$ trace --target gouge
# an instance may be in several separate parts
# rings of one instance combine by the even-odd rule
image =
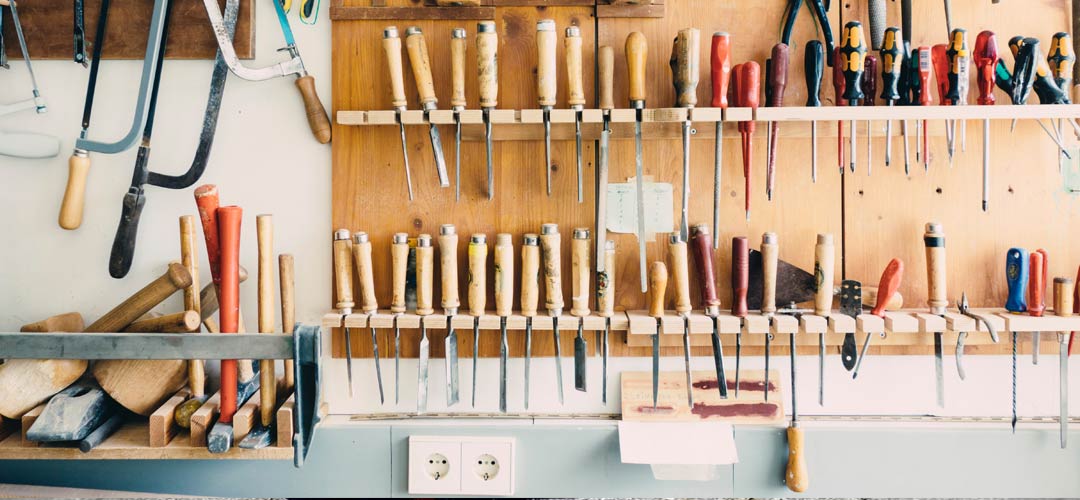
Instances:
[[[430,121],[430,111],[437,109],[437,98],[435,93],[428,50],[422,31],[417,26],[412,26],[406,29],[406,45],[413,73],[424,114],[425,119],[429,124],[429,133],[432,145],[437,175],[440,187],[449,187],[450,184],[442,148],[440,135],[436,125]]]
[[[546,223],[542,225],[539,241],[542,250],[543,270],[545,289],[545,306],[553,322],[553,335],[558,397],[560,405],[564,402],[563,379],[558,321],[564,306],[561,275],[561,237],[558,231],[558,225],[553,223]]]
[[[500,317],[500,349],[499,372],[499,408],[502,413],[507,413],[507,364],[508,358],[507,317],[512,314],[513,300],[514,266],[512,235],[508,233],[498,233],[494,248],[494,285],[496,314]]]
[[[353,395],[352,357],[351,340],[350,328],[344,324],[345,316],[350,315],[355,304],[353,297],[351,247],[350,233],[348,229],[338,229],[334,234],[333,248],[334,252],[334,278],[337,301],[335,306],[341,315],[344,334],[349,396]]]
[[[378,307],[374,285],[374,270],[372,264],[372,245],[367,232],[357,232],[353,234],[352,256],[359,280],[360,296],[360,310],[369,317],[377,311]],[[385,403],[380,364],[377,335],[374,327],[369,327],[373,350],[373,357],[380,400],[380,403]]]
[[[648,286],[646,260],[646,230],[644,200],[644,180],[642,126],[643,114],[646,103],[645,70],[647,55],[647,42],[645,36],[640,32],[633,32],[628,35],[625,44],[625,51],[628,74],[628,93],[631,108],[635,109],[635,136],[636,154],[635,158],[636,190],[636,214],[639,266],[642,293],[648,292]]]
[[[659,368],[660,346],[660,337],[664,312],[664,298],[668,277],[667,270],[663,262],[657,261],[650,264],[649,273],[650,288],[649,295],[649,316],[656,319],[656,332],[653,337],[652,364],[652,381],[653,409],[657,406],[659,387]]]
[[[404,79],[401,52],[401,43],[396,26],[391,26],[384,29],[383,34],[383,45],[386,57],[391,85],[392,105],[395,111],[395,120],[399,126],[400,138],[407,190],[410,202],[413,198],[413,192],[404,124],[401,118],[407,106],[407,99],[404,88]]]
[[[527,411],[529,405],[530,369],[533,319],[537,314],[539,295],[539,280],[540,254],[539,239],[537,235],[530,233],[523,236],[521,256],[522,261],[521,268],[521,313],[526,319],[525,342],[524,375],[524,406]]]
[[[579,318],[577,334],[574,343],[574,357],[575,389],[583,392],[587,390],[587,343],[583,335],[583,328],[584,318],[590,314],[589,306],[590,252],[590,234],[588,228],[574,228],[571,246],[572,269],[571,284],[571,314]]]
[[[749,258],[749,252],[748,241],[746,237],[735,237],[732,241],[731,276],[732,298],[731,314],[740,318],[740,330],[736,337],[735,399],[739,397],[740,384],[741,347],[742,333],[746,326],[745,319],[748,314],[747,294],[748,290]]]
[[[607,398],[607,382],[609,347],[609,339],[611,318],[614,314],[615,274],[615,241],[606,239],[604,252],[605,270],[597,273],[597,314],[605,319],[605,326],[601,340],[602,348],[602,402],[606,404]]]
[[[497,53],[498,41],[495,22],[491,21],[481,21],[477,25],[476,47],[477,51],[479,104],[482,109],[485,128],[485,137],[488,183],[488,200],[493,199],[494,193],[493,155],[491,112],[497,105],[498,87]]]
[[[455,226],[451,224],[445,224],[440,227],[438,241],[440,254],[442,295],[441,304],[446,316],[446,325],[447,335],[444,342],[445,354],[445,370],[447,389],[447,405],[451,406],[459,401],[459,385],[458,340],[453,324],[453,317],[457,314],[460,303],[458,288],[459,281],[458,274],[458,260],[457,256],[458,238]]]
[[[676,106],[684,108],[693,108],[697,102],[697,86],[699,81],[700,37],[700,30],[693,28],[687,28],[679,31],[674,43],[673,52],[676,61],[672,68],[676,99]],[[682,182],[681,213],[679,233],[679,238],[685,243],[689,237],[689,229],[690,161],[690,149],[691,123],[688,110],[687,119],[682,122],[683,171]]]
[[[941,315],[945,313],[948,303],[946,292],[946,266],[945,239],[942,224],[932,222],[926,224],[926,231],[924,235],[928,285],[928,304],[931,314]],[[935,372],[937,402],[939,407],[944,407],[944,383],[942,343],[943,332],[934,332]]]
[[[430,349],[425,318],[422,317],[433,314],[434,251],[432,247],[431,235],[426,234],[420,234],[417,239],[416,248],[416,314],[420,316],[421,336],[419,346],[418,369],[417,414],[426,413],[427,405]]]
[[[400,330],[398,323],[399,316],[406,312],[406,285],[408,273],[408,262],[409,246],[407,233],[394,233],[391,248],[392,272],[392,297],[390,308],[393,318],[395,357],[394,363],[395,371],[395,404],[400,403],[400,355],[401,351]]]
[[[452,84],[451,107],[453,111],[455,124],[455,201],[460,201],[461,175],[461,133],[462,129],[461,118],[461,113],[465,108],[467,104],[465,92],[465,76],[466,32],[464,28],[454,28],[451,33],[450,45],[451,51]]]
[[[551,141],[551,122],[550,113],[556,103],[557,95],[556,44],[555,21],[551,19],[544,19],[537,22],[536,29],[537,59],[537,88],[538,102],[542,110],[545,136],[546,187],[548,197],[552,193]]]
[[[815,279],[814,314],[823,317],[830,317],[834,292],[832,287],[834,272],[835,252],[833,242],[833,236],[829,234],[818,234],[815,249],[815,266],[814,273]],[[820,333],[819,338],[819,405],[824,405],[824,370],[825,348],[825,333]]]
[[[577,26],[571,26],[565,29],[565,38],[564,42],[566,54],[567,82],[567,103],[575,112],[576,169],[577,177],[577,203],[583,203],[584,199],[582,157],[582,136],[581,131],[582,117],[585,101],[582,79],[582,41],[580,30]]]
[[[687,242],[680,239],[678,235],[671,235],[669,245],[672,273],[675,291],[675,311],[684,319],[684,333],[683,338],[687,399],[689,408],[694,409],[691,367],[690,335],[689,314],[692,309],[690,295]]]
[[[480,318],[484,314],[486,306],[486,275],[488,248],[485,234],[472,234],[468,248],[468,260],[467,289],[469,304],[469,314],[474,317],[473,332],[473,364],[472,387],[472,407],[476,407],[476,396],[480,333]]]
[[[713,320],[712,344],[714,365],[717,378],[717,384],[721,398],[726,400],[728,392],[726,377],[723,362],[723,350],[720,338],[718,319],[720,304],[716,288],[716,276],[713,265],[713,247],[711,246],[708,226],[699,223],[692,230],[691,241],[696,269],[698,274],[698,281],[705,314]]]
[[[726,110],[728,106],[728,90],[731,74],[730,34],[724,32],[715,32],[712,37],[710,62],[711,62],[712,107]],[[714,249],[719,249],[720,243],[720,206],[723,148],[724,125],[723,121],[717,121],[715,125],[714,154],[713,218],[713,239],[712,244]]]

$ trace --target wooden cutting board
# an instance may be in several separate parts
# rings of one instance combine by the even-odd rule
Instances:
[[[778,372],[770,369],[769,392],[768,402],[765,401],[765,390],[764,370],[740,370],[739,399],[735,398],[734,370],[726,372],[728,388],[728,399],[720,399],[715,371],[692,371],[694,409],[689,408],[686,394],[685,371],[659,372],[659,395],[656,409],[653,408],[651,372],[643,371],[621,373],[622,420],[659,421],[720,420],[740,424],[763,424],[782,423],[784,415]]]

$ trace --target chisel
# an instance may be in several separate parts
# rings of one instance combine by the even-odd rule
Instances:
[[[491,112],[497,105],[498,87],[497,53],[498,41],[495,22],[491,21],[482,21],[477,24],[476,44],[478,67],[478,81],[479,103],[483,113],[483,120],[485,128],[486,162],[488,179],[488,200],[493,199],[494,193],[493,155]]]
[[[597,272],[597,314],[605,319],[605,326],[601,341],[602,347],[602,402],[606,404],[607,400],[607,368],[609,352],[609,346],[608,339],[610,331],[611,318],[614,314],[615,276],[615,241],[606,239],[603,257],[605,264],[604,271]]]
[[[1028,311],[1025,293],[1028,287],[1029,271],[1029,256],[1027,250],[1020,248],[1011,248],[1007,253],[1005,270],[1008,292],[1005,308],[1009,313],[1018,314]],[[1017,419],[1017,334],[1015,330],[1011,332],[1012,352],[1011,358],[1012,366],[1011,374],[1012,404],[1012,417],[1011,424],[1013,433],[1015,434]]]
[[[977,37],[973,57],[976,66],[977,74],[976,78],[979,94],[977,101],[978,105],[993,105],[997,102],[994,95],[995,69],[999,60],[998,49],[995,34],[991,31],[981,31]],[[983,119],[983,126],[982,211],[987,212],[990,186],[990,119]]]
[[[948,305],[946,289],[946,260],[945,239],[942,224],[931,222],[926,224],[926,230],[924,237],[928,286],[928,304],[931,314],[942,315],[946,312]],[[934,332],[935,374],[937,401],[939,407],[945,406],[942,341],[943,332]]]
[[[418,92],[423,108],[425,121],[429,123],[429,134],[434,155],[434,159],[440,187],[449,187],[450,185],[439,132],[436,124],[430,121],[430,112],[437,109],[437,98],[435,93],[428,50],[421,28],[413,26],[406,29],[406,45]]]
[[[467,105],[465,90],[465,79],[466,31],[462,28],[454,28],[451,33],[450,50],[451,48],[452,86],[451,103],[455,124],[455,201],[460,201],[461,175],[461,134],[462,130],[461,113]]]
[[[407,233],[394,233],[391,248],[392,268],[392,297],[390,308],[393,318],[395,357],[394,363],[395,371],[395,404],[400,403],[400,356],[401,350],[399,318],[406,310],[406,289],[409,247]]]
[[[571,314],[579,318],[577,333],[574,344],[575,389],[582,392],[587,390],[586,364],[587,352],[587,343],[583,335],[583,327],[584,317],[590,314],[589,306],[590,252],[590,234],[588,228],[574,228],[572,238],[571,247],[572,267],[571,286],[572,290],[571,301]]]
[[[338,229],[334,234],[333,248],[334,252],[334,268],[335,288],[337,300],[336,307],[341,315],[344,335],[349,396],[353,397],[353,389],[351,335],[349,327],[345,326],[345,317],[352,313],[352,309],[355,304],[353,300],[351,245],[350,233],[348,229]]]
[[[815,279],[814,314],[827,318],[831,315],[834,290],[833,285],[835,254],[832,234],[818,234],[815,249],[815,256],[814,273]],[[825,349],[825,333],[821,332],[819,336],[819,405],[824,406],[824,371]]]
[[[438,241],[440,254],[441,280],[441,288],[442,292],[441,305],[446,316],[446,325],[447,335],[444,342],[446,363],[447,405],[451,406],[459,401],[458,339],[453,324],[453,318],[457,313],[460,306],[457,250],[458,244],[458,237],[455,226],[451,224],[445,224],[440,227]]]
[[[822,43],[816,40],[811,40],[806,43],[804,59],[804,72],[806,80],[807,94],[806,107],[821,107],[820,93],[824,67],[824,49]],[[812,182],[816,183],[818,168],[817,170],[818,149],[816,120],[811,120],[811,164]]]
[[[422,414],[427,411],[428,382],[430,351],[426,322],[424,317],[433,314],[434,250],[432,246],[431,236],[427,234],[420,234],[417,239],[415,252],[416,256],[416,313],[420,318],[421,339],[419,345],[418,368],[417,413]]]
[[[713,248],[710,244],[710,238],[708,226],[700,223],[692,228],[691,241],[695,263],[695,267],[698,273],[698,281],[705,314],[711,318],[713,323],[712,342],[714,366],[716,372],[719,394],[722,399],[727,399],[728,391],[723,362],[723,353],[719,330],[719,316],[720,301],[717,294],[716,285],[716,277],[713,265]]]
[[[840,56],[837,60],[842,69],[845,85],[843,96],[849,106],[859,106],[859,100],[864,97],[861,84],[865,61],[866,45],[863,35],[861,22],[853,21],[846,23],[843,32],[842,42],[839,52]],[[849,161],[851,172],[855,171],[857,153],[856,148],[857,131],[854,118],[850,123]]]
[[[580,205],[584,200],[582,156],[582,136],[581,131],[582,117],[585,101],[582,78],[582,41],[580,30],[577,26],[566,27],[564,43],[566,52],[567,80],[567,103],[575,112],[576,171],[577,175],[577,200]]]
[[[599,143],[599,155],[596,177],[595,204],[595,225],[594,229],[596,242],[596,265],[598,277],[607,271],[604,255],[606,250],[607,232],[606,222],[607,216],[607,197],[609,170],[609,144],[611,133],[610,125],[611,121],[611,111],[614,107],[613,88],[614,54],[611,46],[601,46],[598,54],[599,100],[599,106],[603,114],[603,128],[601,132]]]
[[[902,51],[902,40],[900,40],[900,29],[896,27],[891,27],[885,30],[883,44],[879,53],[882,67],[882,91],[880,98],[885,101],[887,106],[894,106],[895,102],[900,99],[899,84],[901,79],[903,62]],[[886,120],[886,136],[885,167],[890,166],[892,150],[892,120]],[[905,176],[909,173],[910,166],[909,162],[907,136],[907,121],[902,119],[901,124],[904,146]]]
[[[555,21],[551,19],[541,19],[536,25],[537,63],[537,88],[538,102],[542,110],[545,138],[546,189],[550,198],[552,192],[551,141],[551,112],[557,100],[556,38],[555,29]]]
[[[767,88],[768,92],[766,106],[771,107],[782,107],[784,94],[786,89],[789,60],[789,49],[786,44],[780,43],[773,46],[771,56],[767,61]],[[769,137],[766,178],[766,189],[767,199],[771,201],[775,186],[775,175],[776,153],[779,136],[779,121],[770,121],[769,126]]]
[[[870,314],[884,318],[886,306],[892,296],[897,292],[902,281],[904,269],[903,261],[894,257],[886,267],[881,276],[879,282],[877,295],[875,304]],[[862,363],[867,353],[873,334],[872,332],[867,332],[865,337],[863,346],[858,356],[853,372],[852,379],[857,378]]]
[[[558,231],[558,225],[553,223],[546,223],[542,225],[539,240],[541,247],[541,256],[543,263],[543,271],[545,290],[545,307],[553,322],[553,335],[557,390],[559,403],[564,404],[563,375],[558,320],[564,306],[561,275],[561,237]]]
[[[395,121],[399,125],[400,139],[408,194],[410,202],[414,198],[411,180],[411,175],[404,123],[402,121],[402,113],[407,109],[407,98],[404,88],[403,66],[401,52],[401,43],[396,26],[391,26],[384,29],[383,36],[383,47],[385,51],[391,85],[392,105],[395,111]]]
[[[529,404],[530,371],[533,319],[537,314],[539,295],[539,278],[540,256],[539,239],[537,235],[532,233],[523,235],[521,257],[522,261],[521,268],[521,291],[520,296],[521,306],[521,314],[526,318],[525,341],[524,374],[524,406],[527,411]]]
[[[660,336],[662,329],[662,321],[664,314],[664,298],[668,277],[668,273],[663,261],[652,262],[649,268],[649,279],[650,283],[648,315],[656,319],[656,332],[653,336],[652,357],[652,383],[653,409],[657,407],[659,387]]]
[[[700,30],[693,28],[688,28],[679,31],[674,43],[675,65],[672,67],[676,101],[676,107],[691,109],[697,104],[697,86],[699,82],[700,36]],[[683,171],[682,182],[681,211],[679,231],[679,237],[685,243],[689,237],[689,221],[690,169],[690,148],[691,124],[689,110],[682,124]]]
[[[642,122],[646,101],[645,72],[647,53],[647,42],[645,36],[640,32],[633,32],[628,35],[625,44],[625,51],[628,74],[628,91],[630,106],[635,110],[636,182],[636,214],[638,249],[638,256],[642,294],[648,291],[648,284],[646,262],[646,227],[645,220]]]
[[[684,329],[683,340],[687,397],[688,407],[694,409],[691,366],[690,333],[690,312],[692,308],[690,297],[689,275],[687,242],[680,239],[678,235],[671,235],[669,243],[669,251],[671,258],[672,275],[675,292],[675,312],[684,319]]]
[[[728,90],[731,74],[730,34],[723,32],[717,32],[713,34],[711,46],[711,73],[712,95],[711,106],[725,110],[728,108]],[[717,121],[715,125],[714,154],[713,224],[713,239],[712,244],[714,249],[720,249],[720,207],[724,126],[723,121]]]
[[[1030,316],[1037,317],[1042,317],[1045,311],[1045,288],[1047,283],[1048,255],[1047,250],[1039,249],[1031,253],[1030,260],[1030,277],[1028,293],[1028,306],[1027,311]],[[1032,364],[1037,366],[1039,356],[1041,332],[1035,330],[1032,334]]]
[[[507,413],[507,366],[508,358],[507,317],[512,314],[513,300],[514,267],[512,235],[508,233],[498,233],[494,248],[494,285],[496,313],[500,318],[500,349],[499,372],[499,408],[502,413]]]
[[[769,319],[770,331],[766,333],[764,358],[765,362],[765,373],[764,380],[765,384],[764,395],[764,400],[768,402],[769,386],[769,372],[770,358],[769,349],[772,335],[773,317],[776,312],[776,292],[778,257],[778,238],[775,232],[765,232],[762,237],[761,249],[763,281],[762,291],[761,314]]]
[[[488,249],[485,234],[472,234],[468,248],[468,264],[467,285],[469,305],[469,314],[474,317],[473,328],[473,364],[472,387],[472,407],[476,407],[476,393],[478,373],[478,366],[480,331],[480,319],[484,314],[486,306],[486,273]]]
[[[374,286],[374,272],[372,264],[372,246],[367,232],[355,232],[353,236],[352,255],[359,280],[360,296],[360,308],[361,312],[368,315],[369,323],[372,314],[377,313],[378,306]],[[380,399],[380,403],[385,403],[379,356],[377,335],[374,327],[369,327],[372,341],[373,357]]]
[[[749,252],[748,241],[746,237],[733,237],[732,242],[731,275],[732,299],[731,315],[740,318],[740,329],[736,337],[735,397],[738,398],[740,389],[741,345],[743,331],[746,327],[746,317],[748,313],[747,297],[749,274]]]
[[[1059,350],[1059,413],[1060,445],[1063,450],[1067,445],[1068,419],[1068,347],[1071,337],[1071,333],[1066,331],[1058,332]],[[1075,288],[1073,280],[1065,277],[1057,277],[1054,281],[1054,311],[1057,316],[1068,317],[1073,315],[1073,303]]]

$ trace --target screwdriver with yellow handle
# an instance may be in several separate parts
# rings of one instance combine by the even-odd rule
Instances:
[[[848,101],[848,106],[858,106],[858,101],[864,97],[861,85],[867,47],[865,42],[861,22],[853,21],[845,24],[842,36],[842,42],[839,53],[840,57],[837,62],[841,66],[844,79],[844,89],[843,98]],[[853,118],[850,122],[849,164],[851,171],[855,172],[856,158],[856,123]]]
[[[900,99],[899,84],[901,79],[903,62],[902,51],[902,41],[900,37],[900,29],[896,27],[891,27],[885,30],[883,44],[880,51],[880,57],[882,69],[882,91],[880,98],[885,101],[887,106],[893,106],[896,101]],[[886,120],[886,134],[885,167],[890,166],[892,149],[892,120]],[[901,120],[901,131],[904,143],[905,176],[909,174],[910,168],[907,129],[907,120]]]

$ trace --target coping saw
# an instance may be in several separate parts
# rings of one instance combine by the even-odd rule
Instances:
[[[59,151],[59,140],[55,137],[49,135],[26,132],[0,132],[0,155],[24,158],[49,158],[57,155]],[[39,115],[47,112],[47,105],[39,91],[19,19],[16,4],[7,0],[0,0],[0,27],[2,27],[4,5],[10,9],[20,48],[27,66],[32,86],[32,98],[7,104],[0,104],[0,116],[34,108]],[[0,67],[8,68],[2,35],[0,35]]]

